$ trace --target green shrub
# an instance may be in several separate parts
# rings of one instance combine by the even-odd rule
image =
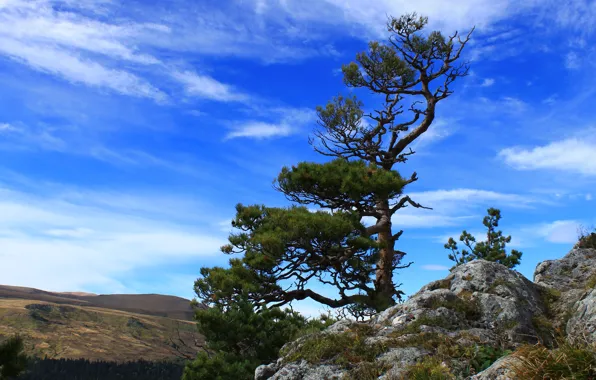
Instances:
[[[9,338],[3,342],[0,343],[0,379],[7,379],[16,377],[26,369],[28,362],[27,356],[23,353],[24,347],[23,339],[19,336],[15,336]]]
[[[182,379],[189,380],[232,379],[236,380],[253,379],[256,367],[262,364],[267,364],[276,360],[283,345],[299,336],[321,330],[335,321],[327,317],[309,320],[299,314],[288,309],[284,310],[277,308],[265,309],[256,313],[253,304],[246,299],[239,299],[225,307],[219,305],[206,309],[197,310],[195,317],[197,323],[198,331],[204,336],[207,343],[207,352],[201,352],[194,361],[187,364]]]
[[[578,243],[576,244],[576,248],[589,249],[587,248],[596,249],[596,228],[593,228],[595,232],[590,232],[581,225],[578,231],[579,234],[578,239]]]

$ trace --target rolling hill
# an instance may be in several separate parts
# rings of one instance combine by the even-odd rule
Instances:
[[[120,362],[139,359],[152,360],[169,360],[181,355],[193,357],[204,342],[192,321],[193,311],[188,300],[178,297],[154,294],[134,295],[119,294],[105,295],[96,295],[76,293],[58,293],[29,288],[0,285],[0,337],[18,333],[24,336],[28,353],[38,357],[63,358],[86,358],[92,360],[116,361]],[[180,339],[188,345],[180,344]]]

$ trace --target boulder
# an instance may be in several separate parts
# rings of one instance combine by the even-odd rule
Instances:
[[[539,341],[543,332],[535,323],[538,318],[546,319],[546,310],[543,304],[541,289],[519,273],[499,264],[482,260],[477,260],[455,268],[445,279],[433,282],[425,286],[403,303],[393,306],[363,323],[357,323],[345,320],[338,322],[323,332],[301,338],[284,346],[280,360],[272,365],[259,367],[255,376],[257,380],[276,379],[308,379],[316,375],[320,378],[357,378],[364,368],[383,379],[397,378],[404,375],[407,367],[439,352],[448,359],[445,364],[454,369],[463,369],[479,346],[502,347],[513,348],[522,343],[534,343]],[[324,353],[316,356],[318,361],[312,362],[313,358],[310,354],[315,349]]]
[[[594,288],[585,293],[584,297],[577,301],[573,308],[573,312],[566,326],[566,331],[568,339],[579,339],[585,342],[596,344],[596,288]]]
[[[533,283],[518,272],[497,263],[480,260],[476,260],[454,268],[446,278],[429,283],[404,302],[387,309],[362,324],[343,319],[321,333],[306,336],[285,345],[277,362],[257,368],[255,380],[342,379],[374,378],[390,380],[407,376],[408,367],[429,358],[439,358],[438,364],[463,378],[478,380],[515,380],[512,369],[519,361],[514,354],[499,358],[524,343],[542,343],[548,346],[553,342],[556,326],[569,335],[596,343],[596,249],[575,248],[563,258],[540,263],[536,269]],[[489,368],[477,374],[472,370],[473,360],[481,351],[496,360]]]
[[[596,340],[595,334],[596,316],[596,295],[593,290],[596,285],[596,249],[585,249],[575,248],[561,259],[544,261],[537,265],[534,275],[534,283],[550,291],[552,296],[545,300],[552,315],[555,326],[565,332],[571,337],[575,337],[579,334],[583,334],[592,341]]]

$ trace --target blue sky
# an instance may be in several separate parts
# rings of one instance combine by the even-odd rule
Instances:
[[[397,246],[416,264],[396,277],[408,295],[429,281],[446,276],[449,265],[443,245],[449,236],[457,238],[463,229],[482,235],[481,220],[489,206],[502,209],[501,229],[514,237],[511,246],[524,252],[520,271],[530,278],[538,261],[561,257],[569,251],[577,236],[577,225],[596,225],[596,75],[596,2],[577,0],[462,0],[455,2],[390,0],[256,0],[230,1],[0,0],[0,283],[61,291],[87,291],[99,293],[163,293],[193,298],[192,286],[201,266],[226,265],[228,258],[218,250],[225,242],[236,203],[282,206],[288,204],[270,185],[281,167],[303,161],[325,161],[306,143],[317,122],[313,109],[339,93],[348,94],[338,69],[366,47],[368,40],[384,40],[386,16],[416,11],[430,18],[430,28],[449,33],[477,28],[464,58],[471,61],[471,75],[458,81],[455,94],[440,104],[436,121],[414,147],[418,153],[397,169],[407,177],[415,170],[420,179],[406,190],[409,196],[434,210],[403,209],[394,217],[395,226],[405,231]],[[296,308],[312,315],[319,308],[306,301]],[[375,98],[358,92],[371,107]]]

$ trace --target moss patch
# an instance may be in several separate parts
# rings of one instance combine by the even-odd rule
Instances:
[[[586,290],[592,289],[596,288],[596,274],[592,276],[587,280],[585,287]]]
[[[421,361],[406,368],[406,372],[402,378],[402,379],[419,380],[448,380],[455,379],[455,377],[450,370],[440,359],[433,357],[426,357]]]
[[[387,349],[386,345],[381,343],[373,344],[365,344],[366,336],[360,335],[349,331],[344,333],[334,334],[315,334],[306,338],[299,346],[299,347],[286,358],[287,361],[292,362],[303,360],[313,364],[318,364],[322,362],[328,362],[346,367],[364,362],[370,362]]]
[[[443,307],[450,309],[464,315],[466,319],[471,320],[475,320],[479,319],[481,315],[480,308],[477,302],[471,299],[464,299],[457,297],[457,298],[449,300],[437,298],[431,298],[429,307],[433,309],[437,309]]]
[[[391,367],[390,365],[376,362],[364,362],[349,371],[344,375],[343,380],[377,380],[379,376],[381,376],[387,372]]]

